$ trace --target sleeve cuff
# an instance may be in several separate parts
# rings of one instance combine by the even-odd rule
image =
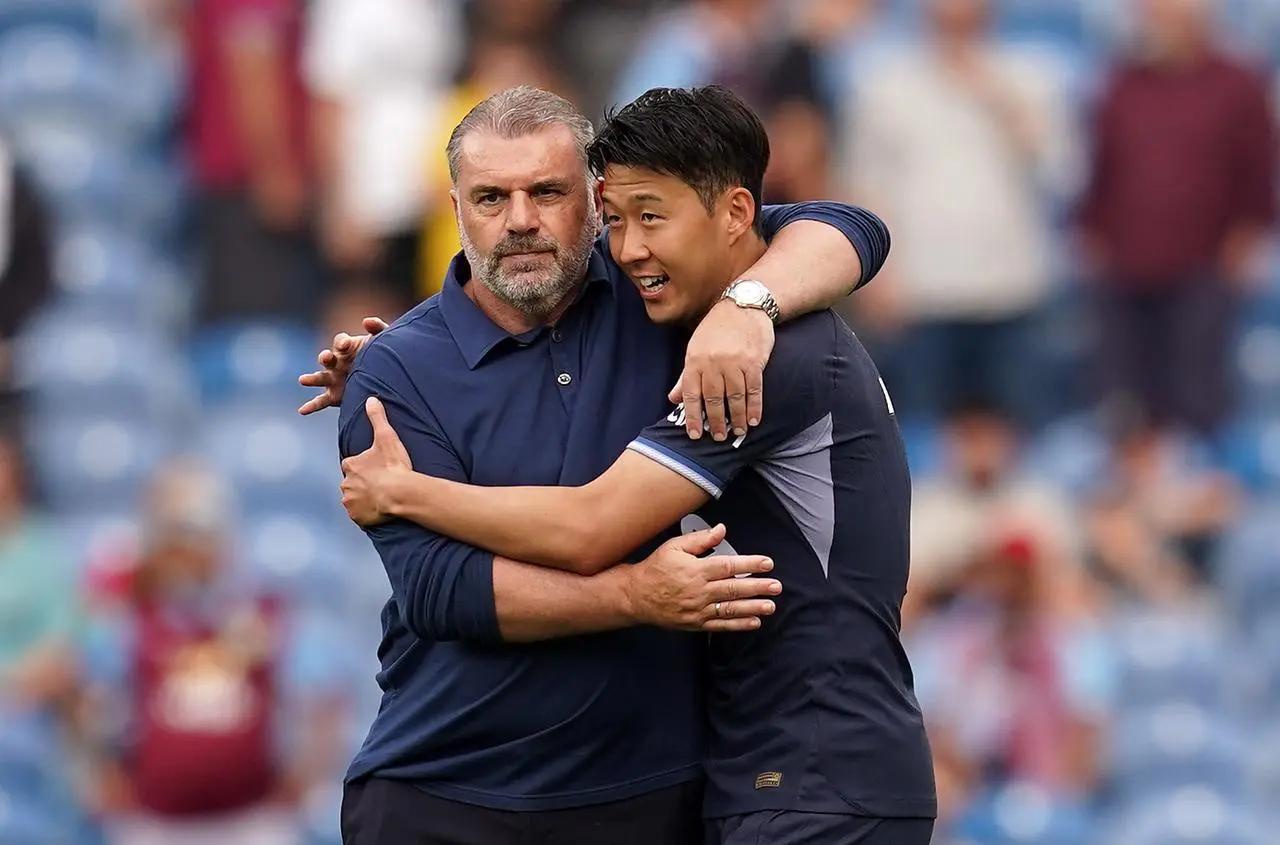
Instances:
[[[644,438],[637,438],[630,443],[627,448],[653,460],[694,483],[715,499],[719,499],[723,493],[724,483],[712,473],[689,459],[651,440]]]

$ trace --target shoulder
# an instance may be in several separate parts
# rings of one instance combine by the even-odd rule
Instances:
[[[774,353],[770,360],[771,365],[775,360],[797,362],[801,361],[816,362],[836,351],[839,345],[839,327],[844,323],[829,309],[803,315],[779,325],[776,330]]]
[[[363,399],[375,393],[383,398],[400,399],[423,396],[423,381],[438,373],[459,356],[457,347],[440,313],[437,295],[414,308],[368,342],[357,357],[347,379],[344,400],[341,406],[339,427],[343,429],[353,416],[363,416]]]
[[[386,381],[393,381],[422,369],[411,364],[425,360],[439,361],[441,356],[456,352],[456,346],[441,313],[438,294],[420,304],[395,321],[384,331],[371,339],[354,362],[351,375],[360,375]]]

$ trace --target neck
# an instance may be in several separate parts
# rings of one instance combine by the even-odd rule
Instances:
[[[761,236],[752,231],[730,250],[726,266],[729,271],[709,293],[709,298],[694,324],[701,321],[720,298],[730,284],[745,275],[747,271],[757,264],[767,251],[768,246]]]
[[[539,308],[534,312],[525,311],[498,297],[484,285],[473,279],[463,287],[468,296],[492,322],[510,334],[517,335],[545,326],[554,325],[576,298],[582,286],[582,282],[577,283],[563,294],[559,300],[554,303],[549,303],[547,308]]]

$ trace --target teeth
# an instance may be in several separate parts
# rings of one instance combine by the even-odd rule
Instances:
[[[669,280],[666,275],[657,276],[641,277],[639,280],[642,286],[647,290],[654,290],[665,284]]]

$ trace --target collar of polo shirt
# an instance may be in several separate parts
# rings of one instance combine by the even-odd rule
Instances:
[[[468,367],[473,370],[480,365],[488,354],[505,341],[513,339],[522,344],[530,343],[543,329],[539,329],[519,335],[513,335],[495,324],[465,292],[464,287],[471,279],[471,268],[461,251],[454,258],[449,267],[440,295],[440,309],[445,323],[458,346]],[[598,243],[588,262],[584,291],[607,287],[610,282],[607,260]]]

